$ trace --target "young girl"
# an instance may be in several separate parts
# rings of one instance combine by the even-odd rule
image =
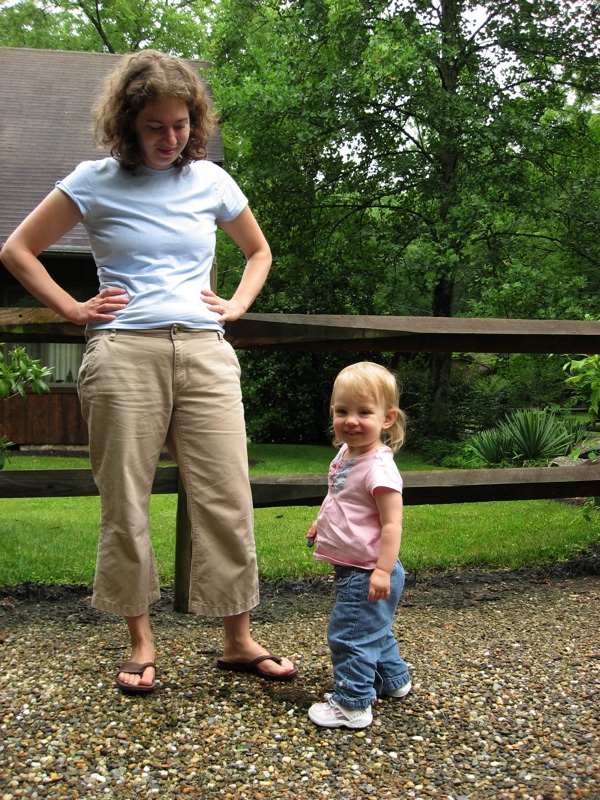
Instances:
[[[315,559],[329,561],[335,569],[335,603],[329,622],[327,632],[334,674],[334,691],[325,695],[326,702],[311,705],[309,718],[319,726],[363,728],[372,723],[371,705],[378,695],[405,697],[412,688],[407,665],[400,656],[397,643],[391,631],[393,619],[404,585],[404,570],[398,558],[402,529],[402,480],[392,456],[403,443],[406,417],[399,407],[399,390],[394,376],[382,366],[366,361],[343,368],[335,380],[331,400],[334,442],[341,449],[330,466],[328,495],[307,535],[309,542],[317,540]]]

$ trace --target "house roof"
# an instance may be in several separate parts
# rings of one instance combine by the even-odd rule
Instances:
[[[25,48],[0,47],[0,176],[0,245],[37,204],[53,189],[56,181],[70,173],[80,161],[104,158],[109,152],[95,145],[92,129],[91,108],[105,75],[114,68],[121,55],[85,52],[40,50]],[[48,252],[90,253],[90,244],[83,226],[79,225],[50,248]],[[208,142],[208,159],[218,163],[223,161],[222,143],[217,131]],[[209,61],[187,61],[195,69],[210,68]]]

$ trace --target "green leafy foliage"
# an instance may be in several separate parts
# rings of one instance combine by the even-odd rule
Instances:
[[[567,417],[562,419],[562,423],[567,431],[573,445],[576,445],[583,442],[590,437],[588,424],[580,419],[576,419]],[[589,458],[595,458],[598,454],[592,447]],[[574,451],[573,455],[578,456],[578,451]]]
[[[2,344],[0,344],[0,399],[5,399],[18,394],[25,399],[25,390],[29,389],[38,394],[46,393],[51,390],[44,379],[49,377],[53,371],[49,368],[41,365],[39,359],[31,359],[23,346],[17,346],[8,352],[8,358],[5,357]]]
[[[597,419],[599,415],[600,397],[600,355],[596,354],[592,354],[578,358],[571,357],[563,368],[571,374],[566,380],[567,385],[574,387],[585,395],[589,404],[589,415],[591,420]]]
[[[346,353],[339,354],[322,352],[296,353],[277,352],[272,353],[244,351],[239,354],[242,371],[242,388],[246,410],[246,422],[248,434],[251,440],[258,443],[295,444],[324,444],[331,441],[330,431],[331,423],[329,404],[332,386],[336,375],[346,365],[358,360],[373,360],[381,362],[381,354],[362,353],[358,354]],[[311,379],[310,384],[305,383],[308,375]]]
[[[563,367],[564,359],[555,356],[549,357],[545,354],[511,353],[513,354],[499,354],[489,359],[489,390],[499,408],[507,414],[522,408],[534,407],[541,408],[567,408],[572,400],[572,392],[565,384]]]
[[[394,4],[356,0],[280,4],[274,1],[224,0],[215,10],[210,43],[213,88],[221,112],[228,167],[247,190],[275,253],[275,267],[256,308],[269,312],[450,315],[578,319],[585,308],[596,308],[600,258],[595,234],[599,221],[600,136],[589,100],[600,87],[600,68],[599,23],[589,2],[574,5],[546,2],[482,3],[474,25],[471,2]],[[431,357],[422,431],[435,440],[446,433],[452,412],[446,354]],[[295,384],[311,385],[312,375],[296,373]]]
[[[206,48],[207,14],[204,5],[194,1],[181,3],[169,0],[105,0],[101,4],[83,0],[0,0],[0,45],[5,46],[100,52],[123,53],[151,47],[189,58],[202,58]]]
[[[51,369],[41,365],[39,359],[31,359],[23,347],[17,346],[8,352],[8,359],[4,353],[4,345],[0,344],[0,400],[6,400],[13,396],[18,395],[26,399],[26,388],[38,394],[50,392],[50,388],[44,379],[51,375]],[[13,443],[8,440],[6,436],[1,436],[0,441],[0,470],[4,467],[9,449]]]
[[[526,409],[513,413],[500,427],[510,444],[516,460],[534,460],[566,455],[574,443],[569,432],[561,420],[557,419],[553,413],[537,409]]]
[[[0,470],[3,469],[8,459],[8,455],[9,448],[13,446],[14,443],[5,436],[0,437]]]

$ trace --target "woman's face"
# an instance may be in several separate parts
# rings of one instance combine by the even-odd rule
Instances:
[[[152,169],[159,170],[169,169],[180,155],[187,143],[190,133],[190,122],[188,109],[184,101],[171,97],[165,97],[146,105],[138,114],[135,123],[135,130],[144,165]]]

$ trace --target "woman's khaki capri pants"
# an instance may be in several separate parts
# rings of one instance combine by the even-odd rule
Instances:
[[[240,385],[240,368],[235,352],[219,331],[188,331],[177,326],[167,329],[144,331],[103,330],[90,332],[78,382],[82,412],[89,428],[91,466],[101,497],[101,527],[92,603],[96,608],[123,616],[139,616],[161,595],[149,529],[149,509],[152,485],[160,454],[165,444],[178,466],[187,493],[192,545],[188,611],[209,616],[229,616],[248,611],[259,602],[253,523],[253,508],[248,474],[247,445]]]

